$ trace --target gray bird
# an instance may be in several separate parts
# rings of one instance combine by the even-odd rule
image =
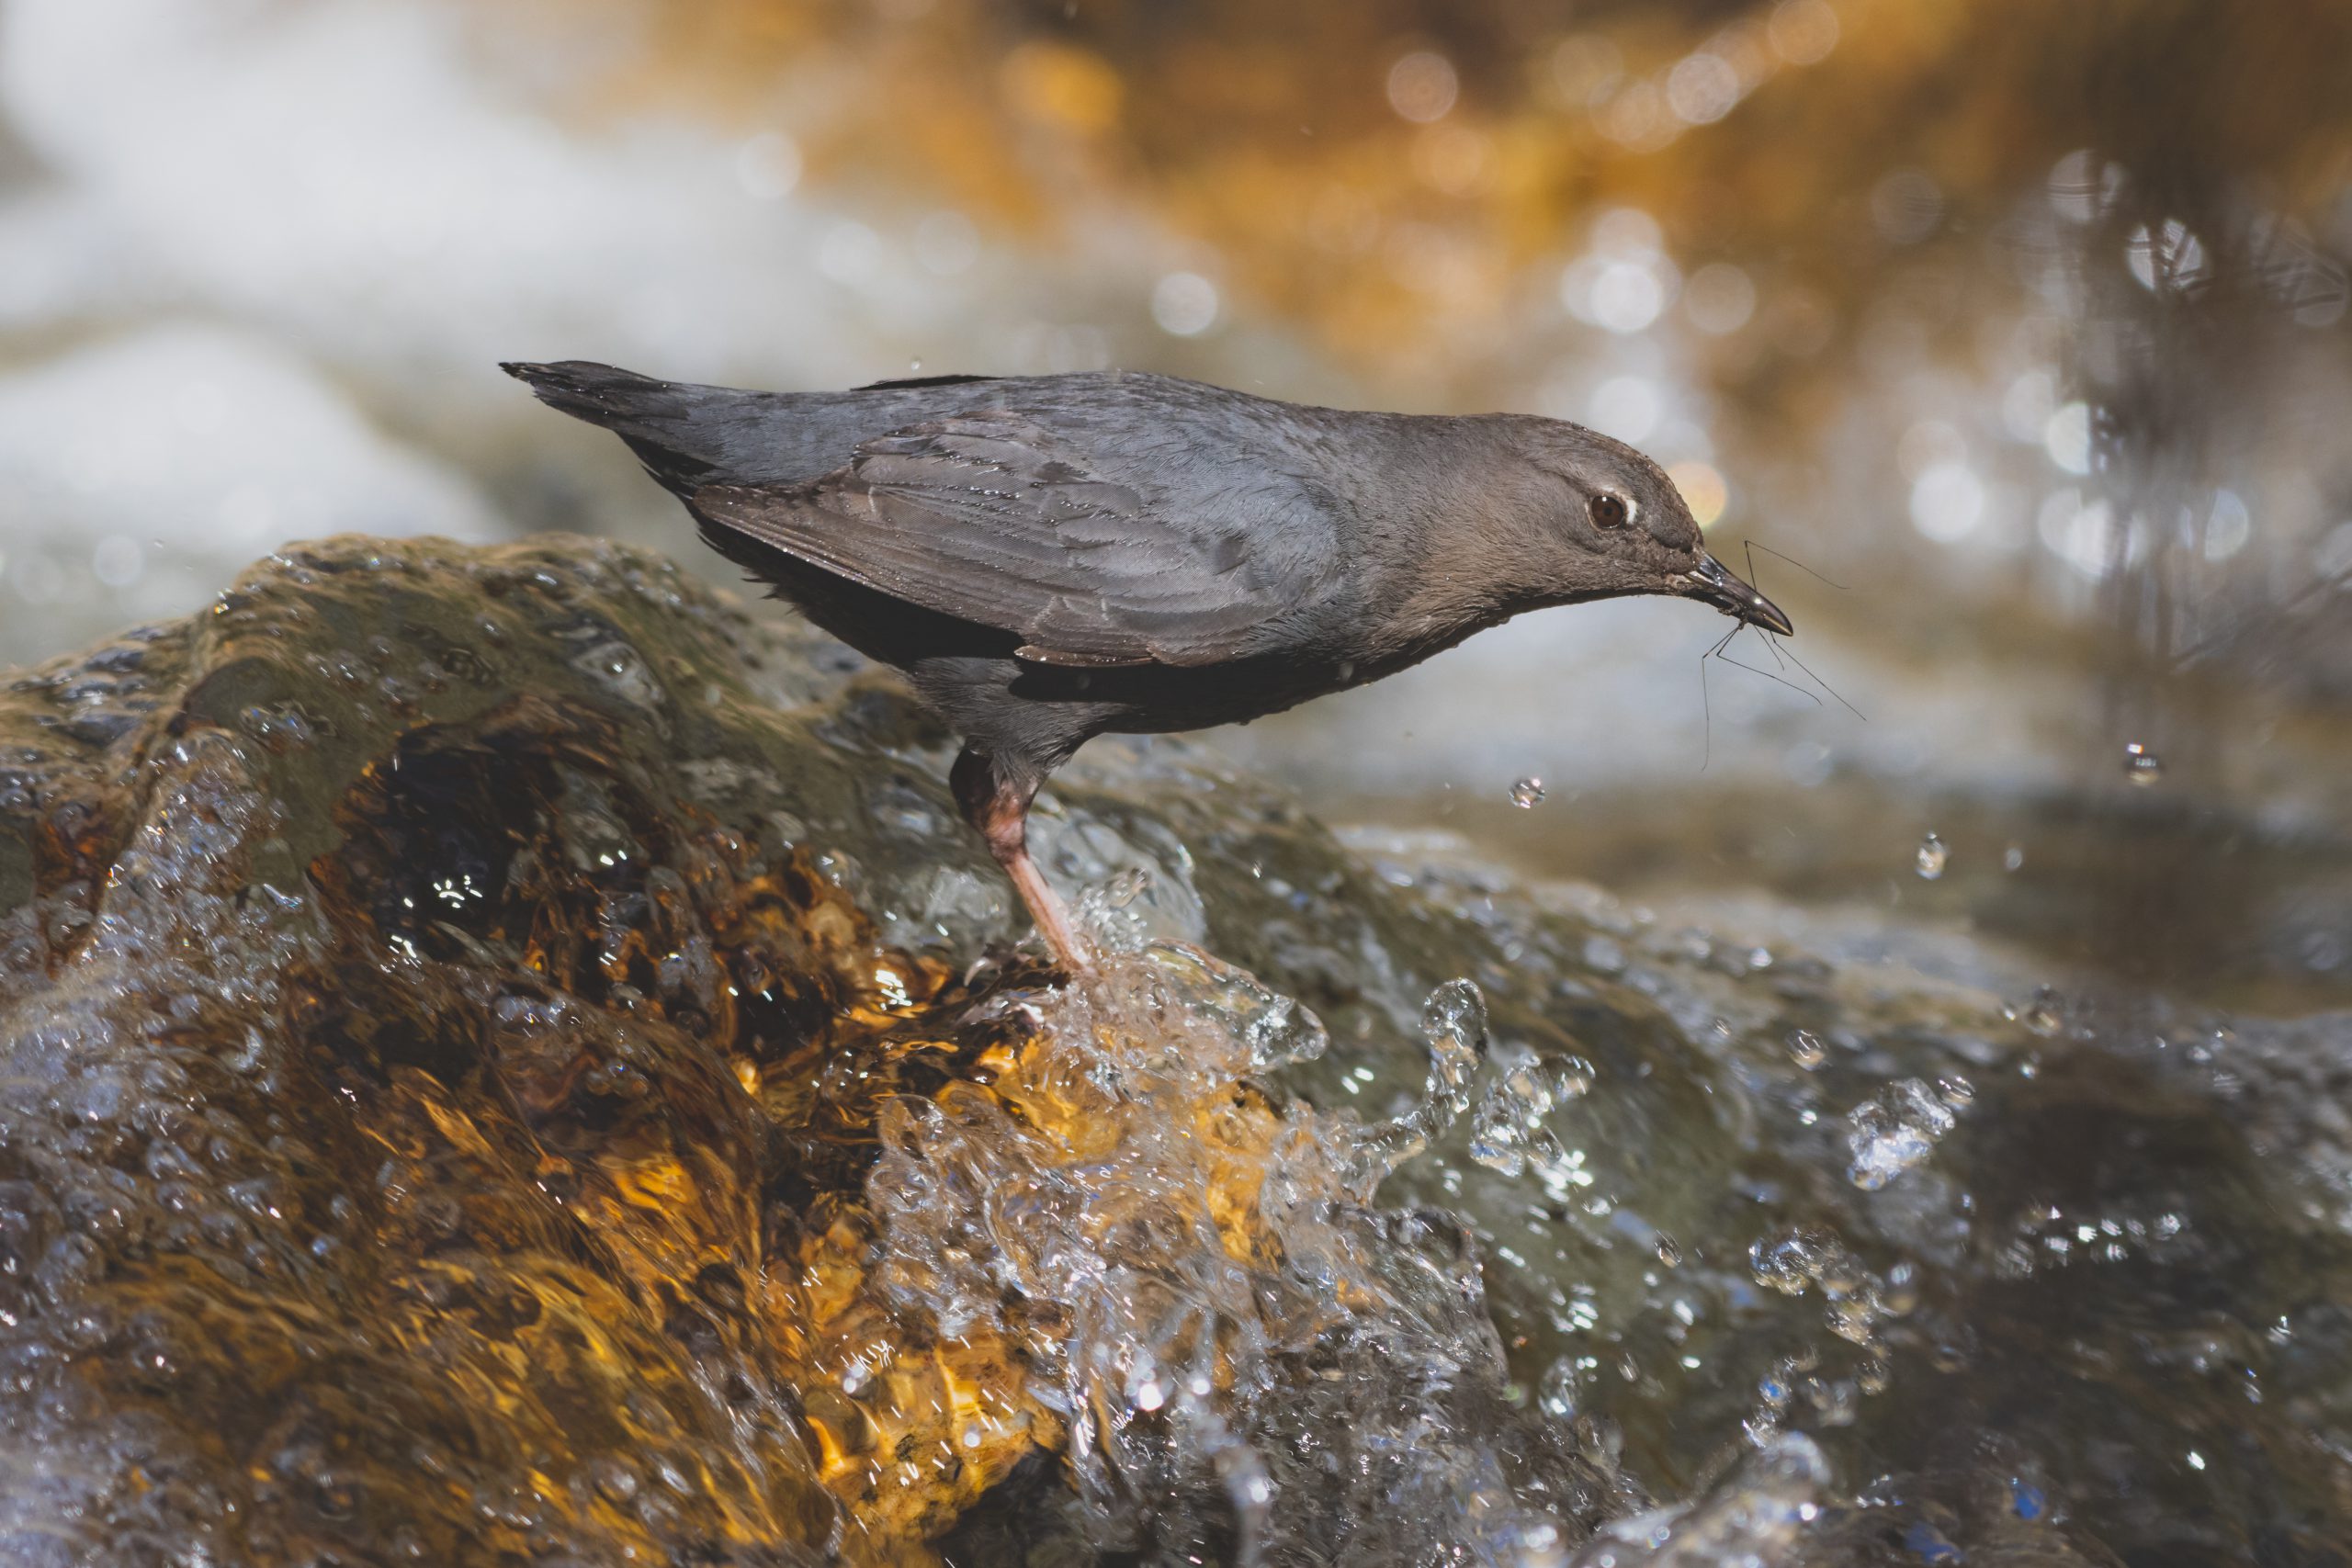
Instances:
[[[1295,405],[1160,375],[1112,372],[1024,378],[942,376],[825,393],[769,393],[661,381],[597,363],[506,364],[548,405],[618,434],[699,523],[704,538],[841,641],[898,669],[966,742],[950,775],[958,807],[1013,882],[1057,959],[1082,968],[1086,952],[1025,847],[1025,814],[1045,779],[1097,733],[1182,731],[1250,719],[1391,674],[1529,609],[1634,594],[1686,595],[1782,637],[1792,629],[1781,612],[1711,557],[1677,488],[1654,462],[1625,445],[1567,423],[1524,415],[1416,416]]]

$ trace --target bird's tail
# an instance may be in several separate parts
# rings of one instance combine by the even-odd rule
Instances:
[[[729,466],[731,422],[715,415],[743,402],[748,395],[728,389],[662,381],[605,364],[574,360],[550,363],[503,362],[500,367],[528,385],[542,401],[568,414],[615,432],[635,451],[650,474],[666,487],[683,495]]]

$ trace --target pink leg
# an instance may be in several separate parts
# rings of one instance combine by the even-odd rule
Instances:
[[[1036,787],[1004,779],[985,755],[968,748],[959,755],[950,779],[966,819],[979,832],[990,852],[1010,878],[1054,958],[1073,974],[1091,967],[1091,953],[1070,925],[1066,908],[1040,873],[1026,848],[1025,818]]]

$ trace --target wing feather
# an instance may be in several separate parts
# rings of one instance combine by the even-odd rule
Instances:
[[[1109,472],[1031,415],[992,412],[912,425],[864,443],[846,467],[802,487],[708,486],[693,492],[692,504],[705,518],[828,570],[927,608],[1019,636],[1018,657],[1043,663],[1097,668],[1152,662],[1182,666],[1217,662],[1264,646],[1272,623],[1319,592],[1330,577],[1331,555],[1288,540],[1278,574],[1251,542],[1271,506],[1262,493],[1242,507],[1214,492],[1179,517],[1146,498],[1167,488]]]

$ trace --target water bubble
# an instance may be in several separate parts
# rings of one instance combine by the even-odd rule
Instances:
[[[1656,1238],[1656,1253],[1661,1264],[1669,1269],[1679,1268],[1683,1260],[1684,1256],[1681,1247],[1674,1237],[1661,1231]]]
[[[1541,1061],[1532,1057],[1511,1066],[1503,1075],[1501,1087],[1531,1113],[1540,1115],[1552,1109],[1555,1097],[1555,1084]]]
[[[1801,1068],[1809,1072],[1819,1068],[1826,1058],[1826,1049],[1820,1038],[1810,1031],[1799,1029],[1789,1033],[1786,1043],[1791,1059]]]
[[[1513,1177],[1524,1168],[1540,1135],[1545,1137],[1544,1117],[1558,1105],[1589,1089],[1591,1066],[1576,1056],[1547,1060],[1523,1045],[1504,1045],[1494,1048],[1502,1068],[1476,1107],[1467,1152],[1475,1162]],[[1540,1176],[1551,1171],[1557,1161],[1547,1152],[1536,1160]]]
[[[1491,1093],[1477,1106],[1466,1151],[1474,1162],[1509,1177],[1516,1177],[1524,1169],[1526,1134],[1511,1095]]]
[[[1873,1295],[1866,1294],[1841,1296],[1832,1294],[1825,1313],[1826,1322],[1833,1333],[1854,1345],[1864,1345],[1871,1343],[1875,1323],[1882,1313]]]
[[[1919,1298],[1915,1266],[1906,1261],[1898,1263],[1889,1269],[1882,1297],[1883,1303],[1888,1314],[1899,1316],[1906,1314],[1917,1308]]]
[[[1464,977],[1443,983],[1433,990],[1425,1004],[1421,1028],[1431,1050],[1430,1089],[1433,1096],[1450,1102],[1456,1112],[1467,1107],[1467,1091],[1472,1075],[1487,1046],[1487,1020],[1483,995],[1476,984]]]
[[[1925,835],[1916,852],[1915,862],[1917,875],[1922,879],[1931,881],[1940,878],[1947,867],[1950,854],[1948,847],[1932,829]]]
[[[1489,1044],[1484,998],[1476,984],[1463,977],[1442,983],[1429,994],[1421,1023],[1430,1048],[1430,1065],[1421,1100],[1401,1117],[1364,1127],[1356,1136],[1351,1184],[1367,1193],[1391,1170],[1427,1149],[1432,1137],[1449,1128],[1472,1103],[1471,1085]]]
[[[2133,786],[2147,787],[2161,782],[2165,765],[2160,757],[2143,743],[2132,742],[2125,746],[2125,776]]]
[[[2003,856],[2003,867],[2006,872],[2014,873],[2020,869],[2025,862],[2025,853],[2021,846],[2012,843],[2006,848]]]
[[[1939,1140],[1956,1123],[1955,1111],[1920,1079],[1908,1077],[1849,1111],[1848,1139],[1851,1158],[1847,1174],[1853,1185],[1865,1191],[1879,1190],[1927,1158]]]
[[[1804,1387],[1805,1397],[1814,1405],[1818,1421],[1825,1427],[1850,1426],[1856,1420],[1859,1393],[1853,1381],[1843,1379],[1824,1379],[1816,1376],[1806,1378]]]
[[[1545,797],[1545,787],[1540,778],[1530,776],[1519,779],[1511,786],[1510,795],[1512,805],[1522,809],[1530,809]]]
[[[1800,1295],[1814,1282],[1824,1261],[1838,1245],[1817,1231],[1795,1230],[1753,1243],[1749,1253],[1750,1273],[1757,1282],[1783,1295]]]

